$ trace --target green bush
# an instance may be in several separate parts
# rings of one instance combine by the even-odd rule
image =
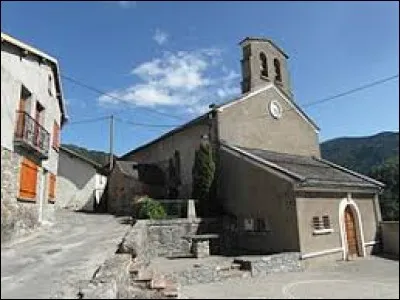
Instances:
[[[140,207],[138,215],[139,219],[165,219],[166,217],[166,213],[164,208],[161,203],[158,202],[150,198],[147,198],[140,203]]]
[[[399,221],[399,160],[398,156],[387,159],[382,165],[374,168],[371,172],[370,176],[383,183],[386,185],[383,192],[380,196],[380,205],[382,213],[383,220],[388,221]]]

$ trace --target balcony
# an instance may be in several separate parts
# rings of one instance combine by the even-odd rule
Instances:
[[[17,146],[23,147],[27,150],[34,153],[36,155],[41,159],[45,159],[48,158],[50,134],[34,119],[27,113],[22,111],[17,111],[17,124],[14,139],[14,144]]]

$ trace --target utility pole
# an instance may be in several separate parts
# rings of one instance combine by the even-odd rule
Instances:
[[[112,114],[110,117],[110,172],[112,171],[113,167],[113,144],[114,126],[114,117]]]

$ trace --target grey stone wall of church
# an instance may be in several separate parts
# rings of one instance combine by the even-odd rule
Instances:
[[[294,109],[292,105],[286,100],[272,87],[267,90],[254,95],[247,99],[225,106],[218,114],[218,130],[220,139],[225,141],[230,144],[249,148],[262,149],[283,153],[288,153],[298,155],[313,156],[320,157],[320,150],[319,146],[318,133],[310,123]],[[269,113],[269,105],[272,100],[276,100],[280,103],[283,112],[281,118],[276,119]]]
[[[17,195],[19,188],[19,173],[21,156],[18,154],[2,147],[1,150],[1,242],[5,242],[24,234],[35,228],[38,224],[38,212],[37,205],[34,203],[17,202]]]
[[[181,185],[179,188],[180,191],[178,197],[181,198],[190,198],[192,190],[192,167],[194,162],[195,152],[199,147],[201,142],[201,137],[204,135],[210,135],[210,128],[207,122],[209,120],[205,120],[197,125],[192,126],[175,133],[144,148],[130,155],[125,159],[128,160],[135,161],[141,163],[154,163],[160,165],[168,165],[168,160],[173,157],[176,150],[180,152],[181,178]]]
[[[242,254],[266,254],[289,251],[299,251],[299,241],[294,193],[292,184],[238,155],[233,154],[223,149],[220,152],[220,171],[218,185],[218,197],[222,201],[225,212],[236,220],[227,223],[224,220],[224,239],[223,244],[235,248],[240,249]],[[266,230],[261,232],[245,231],[244,224],[244,219],[266,219]]]

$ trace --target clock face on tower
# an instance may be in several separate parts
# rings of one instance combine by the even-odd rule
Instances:
[[[269,104],[269,111],[272,116],[276,119],[277,119],[281,118],[282,114],[282,108],[280,104],[277,100],[272,100]]]

